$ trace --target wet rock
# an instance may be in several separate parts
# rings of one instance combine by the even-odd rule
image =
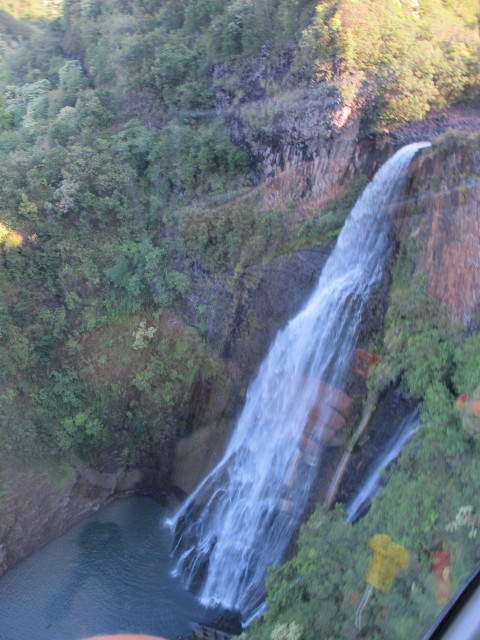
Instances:
[[[371,418],[367,432],[360,439],[352,454],[351,460],[339,488],[337,497],[338,501],[346,503],[357,493],[359,487],[364,483],[373,464],[381,455],[385,448],[391,441],[399,426],[406,417],[411,414],[416,405],[416,399],[405,399],[398,388],[392,388],[387,390],[377,402],[377,407]]]
[[[221,458],[232,427],[232,420],[221,419],[197,430],[189,436],[180,440],[176,446],[174,468],[172,483],[176,493],[183,496],[190,494]],[[181,494],[177,493],[180,488]]]
[[[7,569],[7,556],[6,549],[4,544],[0,544],[0,575],[3,575]]]
[[[243,631],[240,612],[233,610],[226,610],[217,616],[211,621],[210,626],[226,633],[233,635],[239,635]]]

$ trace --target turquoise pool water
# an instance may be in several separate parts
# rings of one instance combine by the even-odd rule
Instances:
[[[208,617],[206,611],[172,574],[173,564],[170,556],[171,532],[162,524],[167,512],[157,503],[148,497],[134,497],[115,501],[36,553],[0,579],[0,640],[75,640],[90,635],[126,631],[156,634],[172,640],[178,635],[188,633],[191,623]]]

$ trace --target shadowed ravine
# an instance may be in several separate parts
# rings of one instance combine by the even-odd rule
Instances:
[[[262,598],[267,567],[279,562],[303,513],[321,461],[322,443],[328,439],[330,431],[343,424],[348,413],[348,400],[342,392],[349,370],[363,311],[372,291],[379,285],[389,252],[392,214],[407,175],[409,163],[417,151],[429,143],[419,143],[404,147],[382,167],[354,207],[323,270],[316,288],[306,306],[277,336],[247,394],[246,402],[224,457],[187,501],[171,523],[176,530],[174,553],[177,559],[177,572],[181,573],[190,589],[200,587],[199,594],[203,602],[239,609],[244,618],[248,617]],[[304,443],[308,426],[308,446]]]

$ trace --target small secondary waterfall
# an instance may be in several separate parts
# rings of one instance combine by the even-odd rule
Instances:
[[[417,143],[402,148],[381,168],[355,205],[322,272],[316,289],[302,311],[278,334],[248,391],[245,405],[223,459],[190,497],[172,522],[176,531],[174,553],[177,559],[177,571],[182,573],[191,588],[197,580],[201,582],[200,597],[205,603],[222,603],[225,607],[239,609],[244,618],[250,615],[263,596],[267,567],[279,562],[304,511],[320,460],[321,446],[332,427],[345,422],[341,412],[348,413],[348,398],[342,393],[349,370],[364,307],[373,289],[379,284],[390,245],[391,213],[404,182],[408,165],[416,152],[429,143]],[[309,425],[308,444],[304,433]]]
[[[352,523],[356,521],[365,511],[370,505],[372,500],[377,496],[382,478],[382,473],[400,454],[403,448],[418,430],[419,414],[419,410],[417,406],[415,409],[400,422],[396,431],[380,457],[376,460],[362,485],[359,488],[357,493],[347,506],[347,521]]]

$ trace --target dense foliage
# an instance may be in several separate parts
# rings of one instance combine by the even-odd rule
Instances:
[[[479,62],[478,7],[475,0],[399,0],[368,0],[360,3],[354,0],[330,1],[318,3],[313,23],[304,32],[299,53],[307,65],[313,60],[315,77],[320,81],[337,79],[345,96],[350,98],[365,82],[378,97],[381,110],[380,123],[385,124],[422,118],[430,109],[444,106],[464,96],[478,85],[480,69]]]
[[[264,89],[271,94],[290,89],[300,82],[331,83],[337,86],[348,103],[357,95],[365,94],[378,103],[380,125],[421,118],[428,111],[468,97],[475,89],[480,76],[477,0],[420,0],[370,0],[366,2],[326,0],[316,4],[311,1],[260,0],[150,3],[84,2],[69,0],[66,4],[66,17],[70,24],[65,44],[68,53],[82,59],[89,73],[100,83],[112,86],[128,101],[135,95],[140,101],[156,105],[151,118],[159,118],[159,111],[208,109],[214,106],[215,84],[211,79],[227,65],[231,93],[240,100],[245,99],[238,81],[246,59],[267,54],[273,73],[262,80]]]
[[[2,386],[1,398],[2,452],[10,459],[28,461],[35,450],[45,457],[74,453],[88,459],[130,461],[143,442],[172,436],[185,423],[190,395],[196,382],[213,377],[222,388],[229,382],[217,356],[222,345],[205,345],[201,304],[195,318],[185,312],[193,285],[192,274],[200,266],[231,290],[242,268],[283,251],[336,234],[363,181],[354,181],[342,200],[307,220],[297,217],[294,200],[274,210],[264,207],[261,192],[251,189],[251,158],[230,140],[225,122],[215,115],[211,63],[223,56],[232,61],[234,50],[218,35],[240,6],[230,11],[228,3],[151,3],[66,1],[63,18],[40,24],[37,19],[52,16],[58,3],[19,3],[2,5],[3,77],[0,104],[0,258]],[[301,3],[283,4],[275,14],[279,46],[307,23]],[[155,348],[135,353],[131,332],[144,321],[156,332]],[[255,53],[271,24],[266,22],[248,46],[246,39],[235,54]],[[176,358],[188,344],[189,366],[175,365]],[[174,333],[163,319],[168,308],[177,317]],[[111,373],[106,378],[97,371],[107,363]],[[255,8],[267,20],[269,6]],[[251,8],[247,3],[241,10],[247,15]]]
[[[59,466],[59,459],[77,457],[118,467],[134,462],[142,446],[177,437],[188,424],[190,399],[197,385],[212,382],[227,389],[231,379],[220,357],[221,345],[209,342],[195,285],[200,273],[218,297],[234,290],[244,269],[285,251],[335,237],[365,181],[360,175],[344,186],[342,198],[306,215],[293,196],[275,207],[266,205],[256,181],[255,151],[238,136],[227,111],[236,108],[261,131],[271,134],[282,110],[294,114],[306,106],[296,99],[303,87],[328,86],[349,105],[367,98],[380,126],[421,118],[430,110],[468,100],[478,92],[480,67],[477,0],[65,0],[61,17],[57,0],[0,0],[0,462]],[[441,546],[456,559],[455,584],[479,558],[475,545],[479,514],[457,519],[461,509],[475,504],[479,433],[453,409],[453,392],[477,390],[480,343],[475,335],[464,341],[459,329],[450,325],[407,267],[414,248],[407,244],[401,249],[387,321],[382,363],[372,384],[372,395],[392,383],[400,383],[407,394],[423,399],[423,426],[382,495],[366,518],[353,527],[345,523],[342,511],[317,512],[303,530],[296,558],[271,573],[268,613],[249,635],[253,640],[327,640],[348,637],[363,589],[370,535],[384,530],[409,549],[412,561],[388,597],[376,593],[363,617],[366,638],[412,638],[435,614],[429,552]],[[244,78],[256,77],[256,91],[246,90]]]
[[[224,189],[227,181],[249,168],[246,156],[229,142],[224,126],[212,119],[198,127],[175,125],[155,131],[133,118],[123,118],[115,94],[107,89],[93,89],[80,61],[66,59],[62,41],[66,34],[58,20],[39,30],[10,18],[11,29],[0,118],[2,158],[1,168],[0,285],[2,302],[0,312],[2,454],[7,460],[30,461],[35,452],[38,462],[67,452],[98,461],[106,451],[108,461],[123,463],[133,458],[142,441],[162,439],[184,425],[191,391],[196,381],[216,377],[223,385],[224,370],[198,334],[178,315],[181,298],[188,291],[189,276],[180,270],[186,259],[182,239],[176,236],[177,220],[169,215],[167,205],[172,193],[193,195],[197,189]],[[156,336],[149,350],[138,338],[144,326]],[[165,308],[176,309],[176,317],[165,313]],[[21,44],[28,37],[28,47]]]
[[[298,544],[299,551],[293,560],[272,570],[269,585],[268,609],[263,620],[255,625],[247,636],[253,640],[288,639],[305,640],[350,638],[355,632],[355,612],[366,586],[365,577],[371,556],[369,541],[374,534],[384,532],[410,552],[410,566],[400,572],[389,594],[375,591],[363,615],[362,631],[357,637],[399,640],[420,637],[429,627],[442,608],[435,601],[435,583],[432,571],[432,552],[440,550],[448,552],[452,560],[453,587],[457,588],[480,561],[477,538],[480,514],[478,510],[477,481],[479,470],[480,432],[468,430],[468,419],[455,410],[451,387],[456,391],[473,391],[478,387],[480,340],[476,335],[464,342],[451,326],[448,330],[450,341],[433,342],[441,319],[431,305],[429,311],[423,306],[421,319],[409,309],[400,314],[391,307],[389,327],[414,337],[422,347],[417,351],[413,346],[404,359],[387,337],[386,349],[393,349],[405,367],[403,380],[406,387],[423,398],[421,429],[404,452],[387,485],[366,516],[353,526],[346,522],[344,509],[339,506],[331,513],[320,508],[303,528]],[[434,334],[427,349],[425,328],[428,324]],[[426,375],[424,358],[427,352],[430,366]],[[420,386],[411,387],[421,380]]]

